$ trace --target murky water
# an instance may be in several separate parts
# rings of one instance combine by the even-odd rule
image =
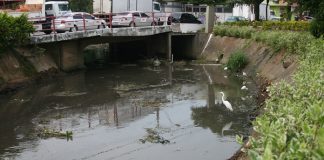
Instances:
[[[227,75],[220,66],[165,66],[157,68],[130,65],[109,67],[105,69],[95,69],[74,73],[49,83],[29,86],[12,95],[0,96],[0,159],[34,159],[38,160],[49,159],[136,159],[188,159],[227,159],[241,146],[235,142],[235,134],[246,135],[249,130],[248,113],[254,108],[255,104],[251,95],[252,91],[241,90],[242,82],[249,82],[248,79],[239,80],[234,76]],[[47,137],[39,136],[45,129],[63,132],[72,131],[74,136],[68,137]],[[232,104],[234,112],[229,112],[221,103],[220,91],[224,92],[228,101]],[[153,132],[159,140],[148,139]]]

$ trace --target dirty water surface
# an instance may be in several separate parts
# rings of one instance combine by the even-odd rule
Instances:
[[[227,159],[241,147],[235,140],[235,135],[248,135],[250,130],[249,113],[255,107],[253,85],[247,77],[239,78],[229,75],[221,66],[209,65],[203,66],[184,65],[178,66],[145,67],[134,65],[120,65],[97,69],[89,69],[85,71],[73,73],[46,84],[34,84],[10,95],[0,95],[0,159],[24,159],[28,160],[59,159],[93,159],[97,160],[154,159],[185,159],[189,160],[204,159]],[[234,111],[230,112],[222,103],[220,91],[225,93],[225,99],[231,103]],[[242,83],[246,84],[250,90],[241,90]]]

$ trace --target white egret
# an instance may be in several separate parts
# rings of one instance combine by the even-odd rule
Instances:
[[[159,58],[155,58],[153,61],[153,65],[156,67],[160,66],[161,62],[157,59]]]
[[[243,76],[247,76],[247,75],[244,71],[243,74],[242,72]]]
[[[241,87],[241,90],[248,90],[248,89],[245,85]]]
[[[228,68],[229,67],[225,67],[224,70],[227,70]]]
[[[231,111],[233,111],[232,106],[230,103],[230,102],[224,100],[224,93],[223,92],[219,92],[222,94],[222,101],[226,108],[230,110]]]
[[[224,127],[223,125],[222,131],[221,135],[222,133],[222,136],[224,136],[224,131],[228,131],[232,129],[230,129],[232,125],[232,122],[229,122],[231,123],[227,123]]]

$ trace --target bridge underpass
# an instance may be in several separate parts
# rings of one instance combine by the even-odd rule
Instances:
[[[147,57],[152,57],[157,56],[171,60],[171,53],[177,58],[181,58],[185,57],[191,59],[193,59],[197,57],[205,43],[201,35],[194,33],[190,34],[172,33],[170,26],[155,26],[153,27],[118,28],[110,29],[101,29],[83,32],[55,34],[40,36],[35,36],[31,37],[31,43],[36,44],[40,47],[45,49],[52,55],[60,69],[64,71],[69,71],[85,67],[84,66],[84,59],[83,50],[89,45],[109,43],[109,54],[113,55],[120,54],[123,56],[135,57],[141,54]]]

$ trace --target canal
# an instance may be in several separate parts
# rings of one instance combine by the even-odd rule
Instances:
[[[194,65],[178,62],[173,65],[163,65],[159,66],[131,64],[89,68],[83,71],[74,72],[48,81],[30,85],[14,93],[0,96],[0,159],[24,159],[28,160],[59,159],[115,159],[119,160],[132,159],[162,159],[185,159],[189,160],[204,159],[227,159],[241,147],[235,140],[235,135],[249,135],[250,126],[249,113],[256,107],[255,98],[256,94],[250,79],[246,77],[239,77],[224,70],[220,65]],[[225,93],[225,99],[233,105],[233,112],[226,109],[221,100],[221,91]],[[250,90],[241,90],[242,84],[246,85]]]

